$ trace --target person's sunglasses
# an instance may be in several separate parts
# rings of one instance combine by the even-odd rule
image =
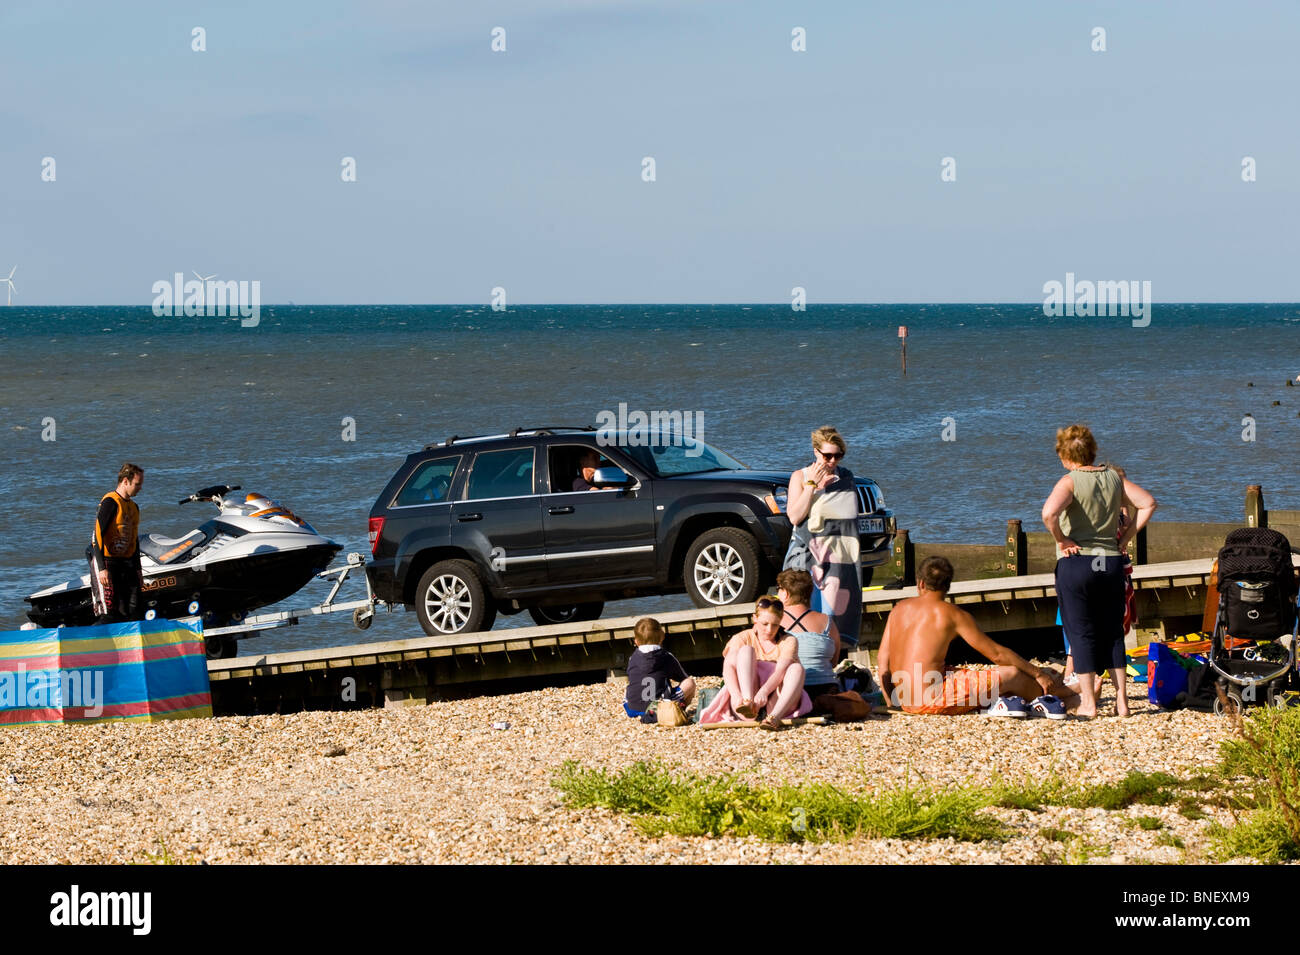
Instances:
[[[844,452],[840,451],[830,452],[819,451],[818,453],[828,460],[838,460],[844,458]]]
[[[765,596],[756,600],[756,610],[769,610],[773,609],[779,612],[784,611],[784,605],[778,598]]]

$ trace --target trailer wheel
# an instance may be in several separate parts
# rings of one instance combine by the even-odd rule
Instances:
[[[490,630],[495,620],[496,610],[474,565],[464,560],[447,560],[434,564],[421,578],[415,591],[415,609],[422,628],[430,636],[448,635]]]
[[[205,651],[207,659],[223,659],[232,658],[238,655],[238,643],[236,638],[232,635],[205,636]]]
[[[604,602],[591,602],[581,604],[562,606],[538,606],[529,608],[529,614],[537,624],[542,625],[590,621],[599,619],[604,608]]]
[[[363,631],[369,629],[374,620],[374,613],[373,608],[358,608],[353,611],[352,618],[354,626],[359,630]]]

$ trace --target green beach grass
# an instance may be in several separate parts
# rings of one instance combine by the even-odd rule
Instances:
[[[827,783],[764,785],[745,780],[744,774],[700,776],[672,768],[658,761],[640,761],[613,772],[565,761],[551,783],[572,809],[599,807],[633,816],[633,823],[649,836],[752,836],[772,842],[835,841],[856,838],[943,839],[978,842],[1009,838],[1013,830],[986,811],[994,807],[1038,812],[1051,805],[1120,813],[1134,806],[1172,806],[1189,821],[1204,818],[1207,805],[1232,811],[1235,823],[1209,827],[1210,853],[1216,859],[1248,857],[1271,863],[1300,859],[1300,711],[1258,708],[1237,723],[1237,736],[1221,744],[1221,763],[1213,770],[1181,778],[1168,773],[1131,772],[1118,781],[1088,785],[1070,782],[1054,772],[1036,780],[996,780],[990,784],[935,787],[908,783],[865,793],[852,793]],[[1098,852],[1074,834],[1053,826],[1039,830],[1046,839],[1071,846],[1065,861],[1086,861]],[[1142,815],[1123,819],[1125,827],[1160,833],[1156,843],[1183,849],[1183,841],[1154,816]]]

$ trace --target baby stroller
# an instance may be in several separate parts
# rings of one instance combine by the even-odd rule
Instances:
[[[1293,550],[1285,535],[1267,528],[1242,528],[1229,533],[1218,556],[1218,609],[1208,654],[1208,665],[1216,678],[1215,713],[1240,712],[1249,705],[1285,706],[1297,697],[1300,681],[1296,668],[1297,606],[1297,580],[1291,557]]]

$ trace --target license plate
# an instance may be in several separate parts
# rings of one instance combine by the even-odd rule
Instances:
[[[858,520],[858,530],[859,534],[882,534],[884,531],[884,520],[881,518],[860,518]]]

